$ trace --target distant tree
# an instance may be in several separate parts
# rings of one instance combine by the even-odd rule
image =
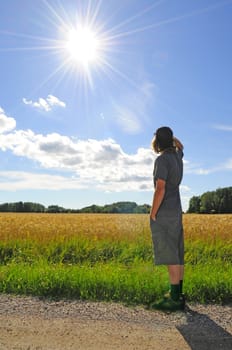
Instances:
[[[16,212],[16,203],[9,203],[8,206],[8,211],[11,212]]]
[[[15,205],[15,211],[18,212],[24,212],[24,207],[23,202],[19,201],[21,202],[17,202]]]
[[[86,213],[101,213],[102,211],[102,207],[100,206],[94,205],[93,203],[93,205],[86,207],[83,208],[79,210],[79,212]]]
[[[50,213],[138,213],[142,213],[146,214],[150,212],[150,205],[146,204],[138,205],[134,202],[124,201],[126,202],[118,202],[101,206],[93,204],[93,205],[79,209],[68,209],[61,207],[57,205],[49,205],[47,208],[43,205],[39,203],[29,202],[25,202],[19,201],[21,202],[7,203],[0,204],[0,212],[26,212],[24,213],[32,212],[41,213],[45,212]]]
[[[46,206],[39,204],[41,203],[25,202],[24,203],[24,211],[27,212],[44,212],[46,208],[44,207]]]
[[[213,213],[232,213],[232,187],[228,187],[226,188],[220,188],[215,191],[206,192],[201,195],[202,196],[197,197],[193,197],[190,199],[188,213],[208,213],[206,214]]]
[[[35,206],[35,211],[38,212],[42,212],[40,213],[45,212],[46,209],[45,206],[39,203],[36,203]]]
[[[48,206],[48,207],[46,211],[49,213],[60,213],[65,212],[65,209],[64,208],[57,205],[52,205]]]
[[[188,213],[200,213],[200,205],[201,201],[199,196],[194,196],[190,199]]]
[[[4,203],[0,205],[0,212],[8,212],[9,210],[9,204],[8,203]]]
[[[149,205],[145,204],[141,206],[137,205],[135,202],[131,202],[125,201],[127,202],[118,202],[102,206],[92,205],[78,210],[78,212],[87,213],[149,213],[151,208]]]
[[[134,213],[145,214],[146,214],[150,213],[151,207],[150,205],[144,204],[142,205],[138,205],[135,210]]]
[[[217,189],[216,191],[216,194],[218,198],[218,212],[223,213],[232,213],[232,187],[230,187],[228,188]]]
[[[201,196],[200,207],[200,213],[212,213],[214,210],[213,197],[213,193],[211,192],[206,192]]]
[[[0,204],[0,212],[44,212],[46,208],[42,204],[30,202],[23,202],[19,201],[21,202],[7,203]]]

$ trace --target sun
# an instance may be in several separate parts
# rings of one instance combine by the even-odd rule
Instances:
[[[81,27],[69,30],[67,34],[66,50],[72,61],[84,67],[86,67],[92,64],[96,63],[99,58],[100,46],[100,40],[97,36],[96,32],[94,32],[91,28],[82,26]]]

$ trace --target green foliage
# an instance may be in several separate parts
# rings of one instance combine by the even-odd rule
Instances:
[[[232,187],[227,187],[229,188],[220,188],[215,191],[207,192],[204,193],[200,196],[195,196],[190,199],[188,213],[201,213],[205,214],[216,213],[220,214],[227,213],[232,213]]]
[[[35,212],[40,213],[45,212],[45,206],[42,205],[42,204],[30,202],[23,202],[19,201],[21,202],[7,203],[0,204],[0,212]]]
[[[188,213],[200,213],[200,207],[201,201],[200,197],[196,196],[194,196],[190,199]]]
[[[150,212],[150,206],[146,204],[142,205],[138,205],[134,202],[117,202],[112,204],[101,206],[93,205],[81,209],[77,212],[84,213],[119,213],[117,214],[125,213],[123,214],[130,213],[141,213],[145,214]]]

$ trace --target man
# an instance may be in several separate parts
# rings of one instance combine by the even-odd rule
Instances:
[[[168,269],[170,284],[170,292],[164,296],[164,299],[159,302],[153,304],[154,308],[173,311],[184,309],[185,300],[182,291],[184,268],[184,245],[181,203],[179,189],[183,174],[183,146],[179,140],[173,137],[173,131],[168,127],[160,127],[156,132],[152,144],[154,151],[159,154],[155,161],[153,174],[154,178],[154,186],[155,188],[150,216],[150,223],[154,250],[155,262],[156,265],[167,265]]]

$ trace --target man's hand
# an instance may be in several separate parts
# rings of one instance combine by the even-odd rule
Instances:
[[[150,218],[154,221],[156,221],[156,216],[158,212],[160,206],[163,200],[165,192],[165,186],[166,182],[162,179],[157,179],[154,193],[152,207],[150,213]]]
[[[179,140],[175,137],[173,137],[173,141],[174,147],[176,147],[178,149],[183,150],[184,146],[183,145],[180,141],[181,140]]]
[[[156,216],[152,216],[150,213],[150,218],[152,221],[156,221]]]

